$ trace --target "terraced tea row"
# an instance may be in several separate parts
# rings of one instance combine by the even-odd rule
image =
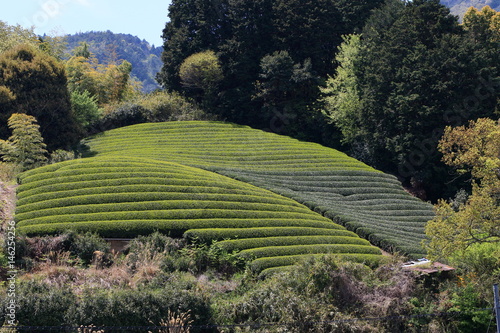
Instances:
[[[317,144],[301,142],[290,138],[252,129],[248,127],[218,122],[194,122],[186,122],[141,124],[109,131],[87,142],[91,151],[101,154],[135,156],[175,162],[205,168],[225,168],[241,170],[280,170],[284,168],[296,170],[305,170],[320,169],[329,170],[333,168],[341,169],[345,168],[375,171],[374,169],[349,157],[343,153]]]
[[[158,230],[176,237],[186,237],[211,244],[215,240],[221,240],[220,245],[230,251],[246,251],[245,259],[253,260],[263,255],[287,257],[291,255],[334,252],[341,253],[374,254],[381,258],[379,250],[343,227],[312,211],[305,206],[267,190],[207,171],[173,163],[135,158],[107,157],[95,157],[64,162],[28,171],[20,175],[19,197],[16,218],[18,230],[29,235],[40,234],[56,234],[66,230],[89,231],[97,232],[106,237],[133,237]],[[259,252],[251,253],[252,247],[259,247]],[[228,243],[227,238],[231,239],[236,243]],[[303,240],[299,237],[310,237]]]
[[[141,124],[109,131],[89,140],[88,145],[91,151],[101,156],[139,156],[204,168],[272,191],[295,200],[356,232],[376,244],[390,250],[397,250],[415,257],[425,255],[420,243],[425,238],[424,225],[433,215],[432,206],[417,199],[406,193],[396,178],[378,171],[340,152],[312,143],[308,143],[242,126],[217,122],[177,122],[171,123]]]

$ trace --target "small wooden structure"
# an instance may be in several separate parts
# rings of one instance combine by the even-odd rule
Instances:
[[[126,247],[132,239],[128,238],[105,238],[105,239],[109,244],[110,242],[111,250],[117,253],[119,252],[123,252]]]
[[[426,274],[432,274],[440,272],[447,272],[455,270],[453,267],[437,262],[432,262],[426,258],[422,258],[415,261],[410,261],[403,264],[403,269],[420,272]]]

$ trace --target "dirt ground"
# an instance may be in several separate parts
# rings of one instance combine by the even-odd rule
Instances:
[[[2,223],[1,230],[4,230],[5,223],[13,219],[15,210],[16,202],[16,192],[17,184],[7,184],[3,182],[0,182],[0,215]]]

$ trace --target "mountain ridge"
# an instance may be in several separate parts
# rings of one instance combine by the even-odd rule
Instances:
[[[452,14],[456,15],[462,18],[465,13],[470,7],[474,7],[480,10],[485,6],[489,6],[496,11],[500,11],[500,0],[441,0],[441,3],[449,8]]]
[[[139,37],[128,34],[118,33],[114,33],[108,30],[104,32],[100,31],[92,31],[66,35],[67,52],[71,54],[74,49],[80,45],[80,43],[85,42],[89,45],[89,49],[96,57],[100,63],[106,63],[112,60],[126,60],[132,64],[132,76],[142,83],[142,91],[147,93],[160,88],[155,78],[156,74],[162,67],[161,54],[164,47],[149,44],[146,40],[141,40]],[[115,56],[117,59],[110,59]]]

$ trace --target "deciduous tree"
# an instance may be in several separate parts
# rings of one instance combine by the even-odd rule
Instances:
[[[430,240],[427,245],[430,255],[435,258],[445,258],[457,252],[466,251],[472,244],[491,243],[500,243],[500,122],[489,119],[480,119],[470,122],[468,127],[462,126],[454,128],[447,127],[438,147],[443,154],[443,160],[449,165],[458,168],[460,172],[470,172],[473,178],[472,193],[464,204],[455,207],[449,202],[442,200],[436,205],[436,218],[428,222],[426,229],[426,233]]]
[[[223,78],[223,74],[219,60],[216,54],[212,51],[206,51],[194,54],[185,59],[180,68],[179,74],[182,86],[187,89],[191,89],[200,90],[204,92],[207,92],[215,89],[217,85]]]

